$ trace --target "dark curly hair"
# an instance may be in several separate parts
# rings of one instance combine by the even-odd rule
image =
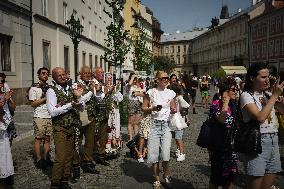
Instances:
[[[225,91],[230,89],[233,86],[237,86],[235,79],[232,77],[228,77],[221,79],[222,80],[218,83],[219,93],[222,96]]]

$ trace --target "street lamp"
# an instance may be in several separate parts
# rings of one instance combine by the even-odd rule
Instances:
[[[73,14],[73,12],[70,19],[70,20],[67,21],[66,24],[68,26],[70,38],[71,38],[74,46],[74,70],[75,82],[77,81],[77,77],[78,63],[78,45],[81,40],[81,36],[84,27],[80,24],[80,22],[79,18],[76,20]]]

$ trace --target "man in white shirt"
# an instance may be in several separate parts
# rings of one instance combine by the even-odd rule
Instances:
[[[51,186],[52,189],[66,188],[70,188],[68,181],[72,164],[73,155],[74,151],[74,143],[75,127],[81,124],[80,120],[79,111],[83,108],[84,104],[81,98],[83,92],[83,88],[79,85],[74,89],[67,85],[67,79],[66,74],[64,69],[60,67],[57,67],[52,70],[52,75],[55,85],[49,88],[46,94],[46,100],[47,108],[52,118],[53,134],[55,149],[55,158],[53,167],[52,171]]]
[[[85,110],[87,111],[88,119],[90,123],[86,125],[82,125],[85,127],[79,130],[80,135],[78,137],[80,141],[79,140],[79,145],[80,145],[84,134],[85,137],[84,152],[83,151],[82,156],[80,159],[79,152],[75,151],[73,162],[73,182],[76,182],[80,177],[80,162],[82,159],[82,168],[84,173],[98,174],[99,172],[95,169],[95,165],[93,161],[94,142],[95,134],[95,126],[94,117],[95,117],[94,113],[91,109],[92,107],[92,103],[94,99],[93,93],[94,89],[94,83],[91,79],[91,69],[87,66],[83,66],[80,71],[80,78],[77,84],[78,84],[82,85],[83,89],[83,95],[82,100],[86,103],[86,107]]]
[[[46,102],[46,93],[49,87],[47,82],[49,75],[49,70],[44,67],[37,71],[39,82],[32,85],[29,91],[29,100],[31,105],[34,109],[33,123],[35,140],[34,145],[34,156],[35,164],[37,168],[46,169],[47,166],[52,166],[53,164],[50,158],[50,137],[52,133],[52,122],[51,117],[47,109]],[[42,158],[41,156],[41,146],[42,140],[44,143],[44,153]]]

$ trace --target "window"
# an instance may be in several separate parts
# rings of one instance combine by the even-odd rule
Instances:
[[[261,58],[262,52],[262,46],[260,42],[257,46],[257,58]]]
[[[99,56],[95,55],[95,67],[98,67],[98,57]]]
[[[97,0],[94,0],[94,13],[97,14]]]
[[[272,41],[269,41],[269,57],[272,57],[274,52],[274,40],[270,40]]]
[[[101,28],[100,30],[98,42],[99,40],[102,44],[103,38],[102,34],[103,35]]]
[[[91,0],[87,0],[87,4],[89,9],[91,9],[91,8],[90,4]]]
[[[63,23],[65,26],[68,19],[67,5],[64,1],[63,6]]]
[[[90,39],[92,39],[92,24],[93,23],[89,22],[89,34],[88,34]]]
[[[184,53],[186,53],[186,45],[184,45]]]
[[[262,47],[263,48],[262,51],[262,58],[265,58],[267,53],[267,46],[266,42],[263,42]]]
[[[178,52],[179,54],[180,50],[180,46],[178,45],[177,53]]]
[[[50,46],[50,42],[45,41],[44,40],[42,44],[43,50],[43,67],[45,67],[49,69],[50,71],[51,65],[51,57]]]
[[[172,46],[172,53],[174,53],[174,46]]]
[[[284,54],[284,38],[282,38],[282,47],[281,50],[283,56]]]
[[[276,32],[282,31],[281,30],[281,16],[278,16],[276,19]]]
[[[100,67],[103,67],[103,59],[104,58],[100,57]]]
[[[275,56],[279,56],[280,52],[280,39],[277,39],[275,42]]]
[[[83,28],[82,34],[85,34],[84,29],[85,29],[84,20],[85,19],[83,15],[82,17],[81,21],[81,25],[83,26]]]
[[[94,40],[97,40],[97,26],[94,26]]]
[[[92,71],[93,66],[92,55],[93,54],[89,54],[89,65]]]
[[[252,49],[253,47],[253,55],[252,53],[253,58],[256,58],[257,49],[256,44],[253,44]]]
[[[85,67],[86,63],[86,52],[83,51],[82,54],[82,63]]]
[[[42,0],[42,15],[46,17],[48,17],[48,0]]]
[[[2,71],[11,71],[11,55],[10,50],[12,37],[6,35],[0,34],[0,57],[1,67]]]
[[[100,0],[99,3],[99,17],[102,18],[101,15],[102,17],[102,6]]]
[[[68,46],[64,46],[64,68],[66,71],[70,71],[69,55],[69,47]]]
[[[166,46],[165,51],[166,54],[169,53],[169,48],[167,47]]]

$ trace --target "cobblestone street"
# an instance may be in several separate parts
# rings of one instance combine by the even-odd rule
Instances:
[[[175,188],[183,189],[198,188],[196,189],[208,188],[209,177],[210,173],[210,167],[208,163],[208,151],[199,147],[195,143],[202,122],[206,119],[208,111],[204,109],[198,104],[198,114],[191,116],[191,124],[185,131],[184,140],[185,138],[186,158],[185,162],[176,162],[174,156],[176,148],[174,141],[172,141],[172,147],[171,154],[172,158],[170,162],[171,174]],[[100,171],[100,175],[81,174],[81,178],[78,183],[72,185],[73,188],[78,189],[121,189],[126,189],[130,188],[141,189],[148,189],[152,188],[152,179],[150,165],[146,164],[140,164],[135,160],[126,155],[128,150],[125,145],[118,159],[108,161],[111,166],[105,167],[101,165],[97,165],[97,169]],[[48,189],[50,184],[48,176],[41,171],[35,168],[32,158],[33,150],[33,137],[31,136],[32,123],[31,125],[32,110],[30,107],[24,106],[18,108],[16,114],[16,123],[19,134],[17,141],[13,145],[13,159],[14,157],[16,172],[14,189]],[[239,175],[235,183],[233,188],[242,188],[244,184],[244,175],[242,163],[240,163]],[[280,176],[276,184],[279,188],[284,188],[284,181],[283,176]],[[123,137],[126,139],[126,127],[122,127]]]

